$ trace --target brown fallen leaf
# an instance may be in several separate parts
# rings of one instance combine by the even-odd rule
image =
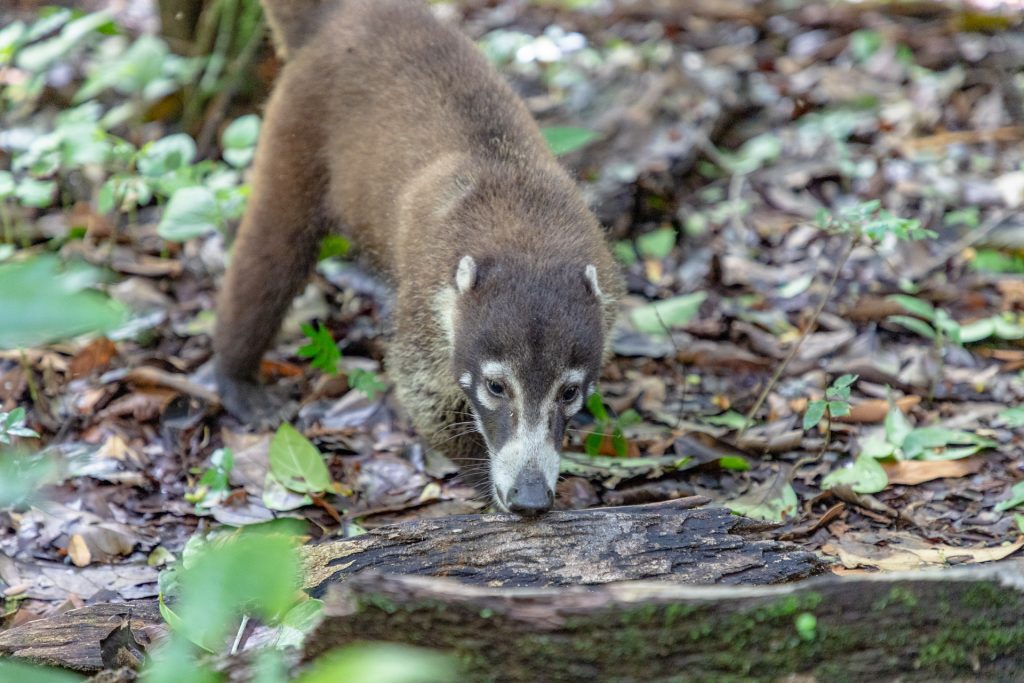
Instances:
[[[1020,536],[1014,543],[993,547],[959,547],[941,544],[931,544],[906,532],[852,532],[823,546],[822,553],[838,557],[845,568],[873,567],[886,571],[900,571],[947,565],[954,557],[958,563],[980,563],[1004,559],[1024,546],[1024,536]]]
[[[121,397],[112,402],[98,414],[101,419],[113,417],[131,417],[138,422],[146,422],[157,418],[180,393],[174,390],[160,387],[138,387],[131,393]]]
[[[945,461],[900,461],[882,464],[888,476],[890,484],[909,485],[915,485],[941,478],[958,478],[977,473],[985,463],[983,458],[976,456],[964,459]]]
[[[84,567],[94,562],[110,562],[118,557],[130,555],[142,540],[130,526],[114,522],[102,522],[82,526],[78,532],[71,534],[66,552],[77,567]]]
[[[838,418],[838,421],[856,423],[879,423],[883,421],[889,409],[889,402],[884,399],[870,399],[851,405],[851,410],[848,415]],[[921,402],[921,397],[914,395],[909,395],[895,399],[894,403],[902,412],[906,413]]]
[[[69,365],[71,378],[75,379],[93,374],[95,372],[104,372],[109,366],[111,361],[117,354],[116,344],[104,337],[100,337],[82,348],[71,360]]]

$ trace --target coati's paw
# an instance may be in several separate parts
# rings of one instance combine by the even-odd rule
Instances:
[[[295,401],[291,401],[281,388],[264,386],[252,381],[218,377],[218,388],[222,404],[226,411],[247,425],[257,429],[274,428],[293,417],[297,412],[298,406]]]

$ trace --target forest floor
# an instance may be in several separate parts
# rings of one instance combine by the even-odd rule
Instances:
[[[584,413],[571,425],[557,505],[564,508],[630,504],[700,494],[747,514],[780,521],[772,535],[834,558],[836,572],[862,572],[988,561],[1010,556],[1024,545],[1024,184],[1024,37],[1019,19],[935,5],[812,5],[772,11],[773,3],[725,0],[680,3],[638,0],[607,11],[607,3],[472,2],[438,6],[482,44],[544,126],[572,126],[596,132],[593,141],[563,156],[613,239],[629,288],[600,387],[608,415]],[[382,367],[387,337],[378,299],[345,286],[356,279],[337,258],[323,261],[264,366],[268,379],[287,385],[302,404],[294,424],[325,456],[335,492],[308,497],[283,489],[267,472],[273,432],[255,432],[219,410],[210,380],[212,310],[225,259],[225,238],[213,228],[177,243],[158,230],[166,202],[141,201],[129,211],[105,210],[100,188],[114,171],[94,168],[58,174],[61,201],[38,209],[4,204],[22,218],[18,252],[82,259],[113,273],[104,289],[131,312],[131,322],[107,335],[0,352],[0,412],[26,407],[26,426],[41,437],[22,441],[59,458],[60,482],[47,485],[45,502],[0,513],[0,584],[11,625],[70,603],[155,596],[158,572],[196,530],[217,524],[244,525],[287,515],[305,520],[313,537],[347,534],[412,518],[480,511],[484,505],[443,457],[424,448],[396,403]],[[49,131],[103,55],[95,46],[46,70],[44,87],[27,106],[7,108],[0,157],[8,159]],[[185,132],[198,139],[198,157],[228,158],[230,149],[216,144],[228,120],[258,111],[279,65],[265,44],[242,63],[256,79],[224,101],[213,99]],[[186,101],[172,86],[137,116],[109,128],[136,145],[179,132]],[[329,330],[343,354],[337,375],[310,367],[300,324],[316,320]],[[107,113],[128,97],[109,90],[91,97]],[[29,78],[16,63],[0,69],[6,87]],[[918,240],[900,238],[922,230],[935,234]]]

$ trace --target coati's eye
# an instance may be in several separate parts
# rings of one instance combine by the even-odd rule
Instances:
[[[561,398],[562,403],[570,403],[578,397],[579,393],[579,387],[576,385],[570,385],[562,389]]]
[[[504,385],[496,380],[490,379],[486,381],[486,385],[489,392],[496,397],[503,397],[507,394]]]

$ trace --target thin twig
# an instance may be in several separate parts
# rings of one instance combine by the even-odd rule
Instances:
[[[760,394],[754,405],[748,412],[743,426],[737,434],[738,439],[750,425],[754,417],[761,407],[769,394],[788,366],[796,356],[803,342],[815,329],[820,315],[831,297],[842,270],[857,244],[857,238],[850,237],[843,254],[837,263],[826,291],[813,313],[805,330],[797,340],[786,357],[776,370]]]

